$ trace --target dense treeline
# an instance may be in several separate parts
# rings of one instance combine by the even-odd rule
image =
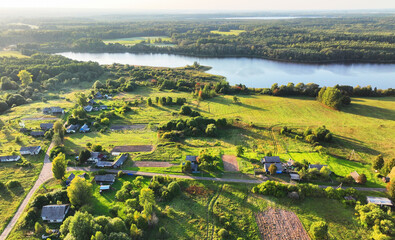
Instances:
[[[231,21],[227,20],[185,21],[170,22],[166,21],[144,21],[133,23],[82,23],[77,26],[72,24],[44,23],[39,30],[11,31],[3,30],[0,34],[0,42],[5,46],[19,42],[21,48],[53,52],[67,50],[89,52],[156,52],[181,54],[197,56],[226,57],[232,56],[265,58],[285,61],[308,62],[395,62],[395,34],[392,30],[395,24],[392,17],[350,17],[348,18],[330,18],[300,19],[276,21]],[[175,46],[163,47],[142,43],[131,46],[124,46],[120,44],[105,44],[102,39],[111,39],[137,37],[142,36],[169,36]],[[240,35],[227,35],[210,32],[214,30],[245,30]]]
[[[0,90],[11,90],[11,92],[5,94],[0,101],[0,113],[15,105],[19,105],[24,104],[33,100],[42,100],[43,94],[43,90],[60,90],[63,86],[67,86],[71,84],[77,84],[82,81],[91,81],[103,74],[104,70],[99,64],[92,62],[80,62],[56,55],[50,55],[41,53],[37,53],[28,58],[0,58]]]

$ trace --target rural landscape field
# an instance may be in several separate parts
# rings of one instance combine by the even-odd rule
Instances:
[[[204,11],[181,1],[152,1],[131,5],[115,0],[111,3],[87,1],[92,4],[65,2],[55,6],[51,1],[41,0],[31,3],[18,0],[0,5],[0,83],[0,240],[38,239],[95,240],[160,239],[227,239],[313,240],[344,239],[389,240],[395,238],[395,10],[394,3],[378,0],[376,4],[344,7],[331,3],[326,6],[302,0],[299,7],[291,1],[283,0],[267,5],[255,0],[246,0],[253,8],[247,8],[239,2],[231,1],[226,4],[202,0]]]

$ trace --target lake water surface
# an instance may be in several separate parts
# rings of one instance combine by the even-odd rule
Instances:
[[[270,87],[273,83],[284,84],[291,82],[296,84],[300,82],[307,83],[316,83],[322,86],[333,86],[337,84],[355,86],[359,85],[364,86],[370,85],[380,89],[395,88],[395,64],[327,64],[323,65],[315,64],[309,64],[289,63],[260,59],[248,58],[204,58],[164,54],[144,54],[122,53],[81,53],[66,52],[57,54],[79,61],[94,61],[100,64],[110,64],[114,63],[161,67],[180,67],[193,64],[196,61],[203,65],[213,67],[208,73],[221,75],[226,77],[228,82],[232,85],[241,83],[249,87],[261,88],[266,87]]]

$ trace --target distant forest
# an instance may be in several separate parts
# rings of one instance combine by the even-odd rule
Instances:
[[[18,44],[18,49],[23,49],[25,54],[31,54],[35,51],[41,51],[50,53],[64,51],[93,52],[123,52],[146,53],[169,53],[196,56],[219,57],[254,57],[284,61],[320,63],[337,62],[360,62],[383,63],[395,63],[395,18],[391,16],[357,16],[339,18],[321,18],[282,20],[224,20],[212,19],[201,20],[155,21],[113,22],[73,20],[67,21],[44,20],[38,23],[39,29],[9,29],[6,24],[0,27],[0,47],[6,47],[13,44]],[[173,46],[158,46],[144,42],[129,46],[122,45],[118,43],[105,44],[102,40],[137,37],[144,37],[167,36],[171,38],[166,42]],[[225,34],[231,30],[243,30],[239,35]]]

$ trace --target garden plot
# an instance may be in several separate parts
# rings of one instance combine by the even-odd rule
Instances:
[[[175,166],[178,164],[174,164],[167,162],[149,161],[137,161],[133,162],[133,167],[164,167],[170,167]]]
[[[237,160],[236,156],[232,155],[223,155],[222,158],[224,166],[224,171],[234,172],[239,171],[238,163]]]
[[[296,239],[301,240],[309,240],[310,238],[296,214],[292,212],[279,209],[269,208],[267,211],[258,213],[255,215],[258,227],[262,237],[262,239],[281,240],[292,240]]]

